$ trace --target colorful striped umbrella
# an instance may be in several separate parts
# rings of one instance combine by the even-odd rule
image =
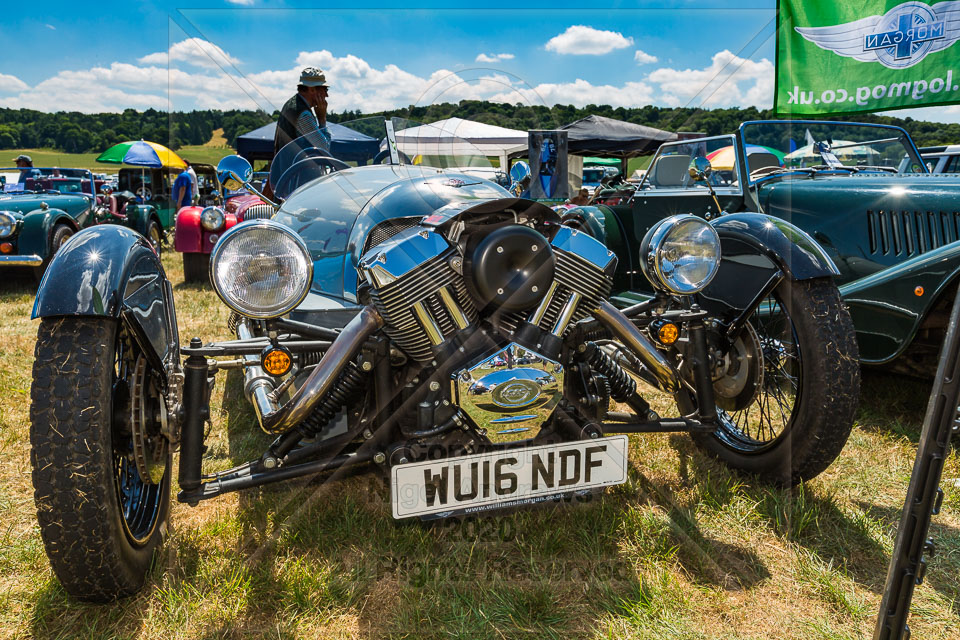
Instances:
[[[95,160],[102,163],[125,164],[146,167],[171,167],[185,170],[187,163],[169,148],[154,142],[140,140],[123,142],[110,147]]]
[[[735,147],[731,145],[720,148],[706,156],[711,163],[713,169],[722,170],[732,170],[735,165]],[[759,145],[747,144],[746,149],[748,155],[759,153],[769,153],[775,155],[782,164],[785,153],[769,147]]]

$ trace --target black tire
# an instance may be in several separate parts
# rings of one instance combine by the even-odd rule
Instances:
[[[797,282],[784,280],[773,293],[773,313],[761,317],[756,313],[751,321],[763,345],[764,383],[755,400],[743,410],[729,413],[720,411],[720,426],[714,434],[694,434],[696,444],[732,468],[759,476],[762,480],[782,485],[795,485],[814,477],[826,469],[840,453],[850,433],[859,401],[860,379],[859,356],[852,320],[832,279],[826,278]]]
[[[54,572],[69,595],[84,601],[105,602],[137,592],[144,583],[154,552],[166,534],[170,497],[171,457],[167,446],[165,472],[157,484],[142,483],[128,452],[131,440],[118,425],[116,402],[124,402],[122,381],[129,377],[128,359],[136,354],[135,346],[115,319],[69,317],[43,320],[38,331],[31,394],[31,465],[41,536]],[[126,514],[121,510],[121,503],[128,507]]]
[[[35,280],[39,283],[43,276],[50,262],[56,253],[69,238],[75,233],[73,228],[66,224],[59,224],[54,227],[50,237],[50,249],[46,258],[41,266],[33,268],[33,273]]]
[[[209,263],[210,255],[203,253],[183,253],[183,262],[184,278],[185,282],[191,283],[196,282],[209,283]]]
[[[159,222],[155,219],[151,218],[148,222],[146,236],[147,239],[153,247],[158,256],[161,254],[163,241],[164,237],[163,230]]]

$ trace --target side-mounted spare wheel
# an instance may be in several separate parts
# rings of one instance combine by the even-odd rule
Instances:
[[[170,496],[171,450],[162,434],[161,400],[156,377],[124,327],[115,319],[103,317],[56,317],[42,319],[38,334],[31,392],[31,454],[32,474],[41,535],[54,572],[71,597],[100,603],[135,593],[143,585],[155,550],[166,533]]]

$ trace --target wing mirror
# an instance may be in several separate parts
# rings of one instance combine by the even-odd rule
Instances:
[[[706,181],[709,176],[712,172],[712,166],[709,160],[705,157],[701,156],[697,156],[693,161],[688,171],[691,178],[697,181]]]
[[[511,181],[509,190],[518,196],[526,189],[532,174],[529,164],[525,161],[518,161],[511,167],[509,172]]]
[[[250,191],[278,210],[279,205],[268,198],[250,183],[253,176],[253,168],[249,161],[239,155],[231,155],[221,159],[217,166],[217,172],[219,180],[224,190],[236,190],[244,188]]]

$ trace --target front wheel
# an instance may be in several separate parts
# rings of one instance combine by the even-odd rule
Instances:
[[[697,445],[729,466],[777,484],[792,485],[811,479],[826,469],[840,453],[850,433],[859,399],[860,375],[858,350],[852,320],[832,279],[818,279],[798,282],[784,280],[750,320],[754,331],[745,341],[762,367],[752,378],[756,386],[746,401],[731,394],[730,398],[718,399],[719,427],[714,433],[693,435]],[[723,385],[730,381],[720,380],[717,384]]]
[[[154,552],[165,534],[170,500],[171,457],[169,445],[161,432],[163,406],[157,380],[146,359],[121,324],[110,318],[65,317],[42,320],[38,334],[31,392],[31,464],[40,531],[53,570],[68,594],[80,600],[104,602],[135,593],[143,586]]]
[[[146,236],[151,245],[154,249],[158,256],[162,253],[163,231],[159,222],[155,219],[150,219],[149,223],[148,223]]]

